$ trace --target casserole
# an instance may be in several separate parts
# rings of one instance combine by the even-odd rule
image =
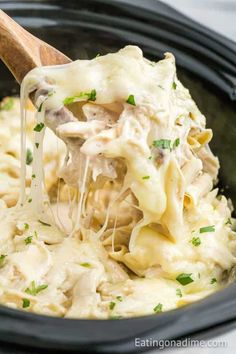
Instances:
[[[223,164],[221,180],[222,186],[227,186],[232,200],[235,193],[234,169],[231,153],[235,147],[235,129],[233,125],[233,114],[235,94],[234,82],[235,68],[235,44],[194,23],[163,4],[152,1],[146,2],[136,1],[134,6],[131,1],[89,1],[72,1],[65,7],[62,1],[46,1],[0,2],[2,8],[33,33],[51,43],[72,58],[85,58],[115,50],[129,43],[137,44],[142,48],[146,56],[152,59],[162,57],[163,51],[170,51],[174,53],[181,71],[181,79],[190,89],[201,109],[208,117],[215,134],[214,151],[220,158]],[[134,337],[176,338],[183,337],[214,326],[233,326],[235,317],[234,309],[234,284],[227,289],[191,306],[160,315],[126,320],[114,321],[66,320],[43,317],[1,308],[0,315],[2,319],[0,330],[3,349],[16,344],[26,346],[22,351],[36,353],[41,348],[62,350],[62,352],[77,350],[85,352],[137,352],[138,348],[134,348]],[[9,74],[1,66],[1,72],[5,72],[2,95],[11,94],[17,88]]]

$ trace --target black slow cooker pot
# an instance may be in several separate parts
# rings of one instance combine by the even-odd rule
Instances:
[[[214,129],[213,151],[220,157],[221,165],[220,186],[236,205],[236,163],[234,153],[236,153],[236,119],[235,115],[236,85],[236,44],[216,33],[194,22],[157,0],[56,0],[0,1],[0,8],[5,11],[28,30],[37,36],[50,43],[73,59],[79,58],[85,59],[116,50],[128,44],[135,44],[140,46],[148,58],[155,60],[162,58],[164,52],[169,51],[176,55],[179,77],[190,90],[199,107],[208,118],[208,125]],[[205,339],[236,327],[236,285],[232,284],[228,288],[194,304],[162,314],[130,319],[112,320],[74,320],[46,317],[15,310],[0,306],[0,353],[36,354],[49,353],[138,353],[152,348],[135,347],[135,338],[172,339],[191,337]],[[0,65],[0,96],[19,92],[19,87],[2,63]]]

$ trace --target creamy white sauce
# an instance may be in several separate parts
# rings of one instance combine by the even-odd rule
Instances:
[[[223,287],[228,281],[223,276],[235,266],[236,239],[231,223],[231,213],[225,197],[217,199],[217,190],[212,190],[219,168],[218,160],[211,152],[208,144],[212,137],[212,131],[205,127],[205,118],[177,77],[174,56],[168,53],[163,60],[153,63],[144,58],[140,49],[133,46],[128,46],[118,52],[90,60],[79,60],[63,66],[35,68],[23,80],[21,91],[21,193],[17,206],[10,209],[2,207],[0,213],[0,223],[3,233],[0,245],[2,254],[6,254],[0,273],[0,302],[21,309],[23,299],[27,298],[31,303],[25,310],[53,315],[81,318],[100,318],[137,316],[169,310],[200,299]],[[47,165],[44,172],[43,156],[48,147],[47,132],[50,128],[51,141],[61,139],[67,145],[64,162],[56,174],[65,181],[58,188],[57,203],[63,198],[64,206],[50,207],[47,191]],[[34,91],[37,110],[35,114],[31,187],[26,186],[27,174],[25,159],[27,140],[27,123],[26,100]],[[44,285],[37,294],[32,294],[32,281],[36,287]],[[24,240],[31,236],[29,244]]]

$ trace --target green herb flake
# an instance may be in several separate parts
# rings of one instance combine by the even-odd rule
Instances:
[[[208,226],[200,228],[200,233],[202,233],[215,232],[215,227],[213,224],[212,226]]]
[[[82,263],[80,265],[84,267],[88,267],[87,268],[91,267],[91,264],[87,262]]]
[[[149,156],[148,159],[151,160],[152,158],[152,156]]]
[[[33,236],[28,236],[24,241],[26,245],[33,243],[32,242],[32,240]]]
[[[0,267],[2,267],[4,265],[5,259],[7,255],[2,254],[0,257]]]
[[[109,316],[109,319],[114,320],[122,319],[123,317],[120,315],[112,315],[114,316]]]
[[[172,89],[176,90],[177,86],[178,85],[174,82],[173,81],[172,88]]]
[[[180,284],[184,286],[189,284],[193,282],[194,281],[191,276],[192,276],[192,273],[186,274],[188,273],[183,273],[179,275],[176,278],[176,279]]]
[[[136,106],[134,95],[129,95],[128,99],[125,101],[131,105]]]
[[[147,180],[150,179],[150,176],[143,176],[142,178],[143,180]]]
[[[176,288],[176,295],[181,298],[183,296],[181,291],[182,290],[178,288],[177,290]]]
[[[48,97],[50,97],[54,95],[55,91],[51,90],[53,91],[51,91],[48,93]]]
[[[172,150],[171,149],[171,140],[165,139],[161,139],[153,141],[153,146],[157,148],[166,149]]]
[[[46,289],[47,287],[48,289],[48,285],[47,284],[43,284],[39,286],[36,288],[36,290],[37,294],[42,291]]]
[[[93,89],[88,96],[88,100],[91,101],[95,101],[96,99],[96,91],[97,90]]]
[[[41,132],[44,127],[45,127],[44,123],[40,122],[42,123],[39,123],[35,126],[33,130],[37,132]]]
[[[228,218],[226,223],[224,224],[227,225],[232,225],[232,221],[231,218]]]
[[[217,279],[216,278],[212,278],[210,284],[212,284],[217,283]]]
[[[44,222],[40,220],[38,220],[38,222],[45,226],[51,227],[51,224]]]
[[[53,90],[49,92],[48,91],[47,97],[42,101],[37,110],[39,111],[37,112],[41,112],[42,110],[43,105],[48,98],[54,95],[55,91]]]
[[[23,302],[22,305],[23,308],[28,308],[30,305],[30,300],[26,298],[23,298],[22,301]]]
[[[180,138],[178,138],[174,141],[173,145],[173,149],[177,148],[179,146],[180,142]]]
[[[158,305],[154,307],[153,311],[156,313],[159,313],[163,311],[163,306],[160,302]]]
[[[122,296],[117,296],[116,299],[120,302],[124,301],[123,300]]]
[[[24,229],[25,231],[29,230],[29,224],[28,223],[24,223]]]
[[[26,154],[26,164],[29,165],[32,163],[33,159],[33,155],[30,149],[28,148],[27,147]]]
[[[90,91],[92,92],[85,93],[87,92],[82,92],[78,95],[66,97],[63,101],[63,103],[64,105],[68,105],[73,103],[77,101],[79,99],[86,99],[90,101],[95,101],[97,93],[95,89],[94,89]]]
[[[25,292],[31,295],[35,296],[40,292],[46,289],[48,286],[47,284],[43,284],[38,286],[36,286],[35,281],[32,281],[31,284],[31,286],[26,289]]]
[[[31,177],[33,178],[31,179],[33,179],[37,178],[36,177],[35,173],[34,175],[33,173]]]
[[[37,111],[40,112],[42,111],[42,109],[44,101],[42,102],[41,103],[38,108]]]
[[[79,96],[70,96],[72,97],[67,97],[63,100],[63,104],[66,105],[68,105],[74,103],[78,97]]]
[[[113,310],[115,308],[116,304],[115,302],[110,302],[109,307],[110,310]]]
[[[28,201],[28,203],[31,203],[32,202],[32,198],[29,198]]]
[[[38,149],[39,145],[39,143],[35,143],[36,148]]]
[[[201,239],[198,237],[193,237],[191,241],[192,244],[196,247],[200,245],[201,243]]]
[[[12,97],[8,97],[6,98],[2,101],[0,106],[0,110],[4,111],[8,111],[12,109],[14,105],[14,99]]]

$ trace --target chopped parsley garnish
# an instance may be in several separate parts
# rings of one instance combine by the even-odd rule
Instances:
[[[184,286],[189,284],[193,282],[194,281],[191,276],[192,276],[192,273],[188,274],[187,273],[183,273],[179,275],[176,278],[176,279],[180,284]]]
[[[171,140],[165,139],[160,139],[158,140],[154,140],[153,142],[153,146],[158,148],[165,149],[169,149],[170,151],[171,147]]]
[[[29,198],[28,201],[28,203],[31,203],[32,202],[32,198]]]
[[[120,302],[124,301],[123,300],[122,296],[117,296],[116,299]]]
[[[27,230],[25,231],[29,230],[29,224],[28,223],[24,223],[24,230]]]
[[[201,244],[201,239],[198,237],[193,237],[191,241],[192,244],[197,247],[198,246]]]
[[[129,95],[129,96],[126,102],[130,104],[131,105],[136,106],[134,95]]]
[[[51,90],[53,91],[50,91],[47,95],[47,96],[41,103],[38,108],[38,112],[41,112],[42,110],[43,105],[48,98],[52,96],[55,92],[56,91]]]
[[[45,125],[43,124],[45,123],[40,122],[42,123],[39,123],[35,126],[33,130],[37,132],[41,132]]]
[[[200,228],[200,233],[215,232],[215,227],[213,224],[212,226],[208,226]]]
[[[114,320],[120,319],[124,318],[120,315],[112,315],[114,316],[109,316],[109,319]]]
[[[85,93],[87,92],[82,92],[78,95],[67,97],[63,100],[63,104],[66,105],[67,105],[71,104],[75,102],[79,99],[83,99],[84,98],[88,100],[89,101],[95,101],[96,99],[96,90],[94,89],[90,91],[92,92]]]
[[[71,96],[69,97],[68,97],[63,100],[63,104],[66,105],[68,105],[73,103],[77,100],[76,99],[80,98],[80,96]]]
[[[153,311],[156,313],[162,312],[163,308],[163,306],[160,302],[158,305],[154,307]]]
[[[216,278],[212,278],[210,283],[213,284],[217,282],[217,279]]]
[[[110,310],[113,310],[116,304],[115,302],[110,302],[109,307]]]
[[[97,100],[96,99],[96,91],[97,90],[93,89],[88,96],[88,100],[93,101]]]
[[[31,287],[28,288],[24,291],[27,293],[31,295],[35,296],[40,292],[46,289],[48,286],[47,284],[43,284],[38,286],[36,286],[35,281],[32,281],[31,283]]]
[[[172,140],[167,139],[163,139],[155,140],[153,142],[153,146],[157,148],[165,149],[169,149],[171,152],[171,150],[176,148],[178,147],[180,143],[180,139],[178,137],[173,143],[173,145],[171,141]]]
[[[47,223],[40,220],[38,220],[38,222],[45,226],[51,227],[51,225]]]
[[[3,255],[3,253],[0,257],[0,267],[2,267],[3,266],[5,261],[6,255]]]
[[[29,165],[31,164],[33,160],[33,156],[31,150],[28,148],[27,147],[26,154],[26,164]]]
[[[78,96],[73,96],[67,97],[63,100],[63,104],[66,105],[73,103],[79,98],[81,98],[80,95]]]
[[[152,156],[149,156],[148,159],[151,160],[152,158]]]
[[[31,179],[33,179],[37,178],[36,177],[35,173],[34,175],[33,173],[31,177],[33,178]]]
[[[33,243],[32,242],[32,240],[33,236],[28,236],[24,241],[26,245]]]
[[[39,143],[35,143],[36,148],[38,149],[39,145]]]
[[[14,105],[14,99],[11,97],[7,97],[9,98],[4,99],[4,102],[3,100],[0,106],[0,110],[8,111],[12,109]]]
[[[80,265],[84,267],[88,267],[87,268],[91,267],[91,264],[87,262],[82,263]]]
[[[150,179],[150,176],[143,176],[142,178],[143,180],[147,180]]]
[[[44,101],[42,102],[41,103],[38,108],[38,112],[41,112],[42,110],[43,105]]]
[[[23,308],[28,308],[30,305],[30,300],[26,298],[23,298],[22,301],[23,302],[22,305]]]
[[[181,298],[183,296],[181,291],[182,290],[178,288],[177,290],[176,288],[176,295]]]
[[[47,96],[49,97],[54,96],[52,95],[56,92],[52,90],[52,91],[49,92]]]
[[[174,141],[173,145],[173,149],[178,147],[180,143],[180,138],[178,138]]]
[[[175,91],[177,87],[177,84],[174,82],[173,81],[172,87]]]
[[[231,218],[228,218],[226,223],[224,224],[227,225],[232,225],[232,223]]]

